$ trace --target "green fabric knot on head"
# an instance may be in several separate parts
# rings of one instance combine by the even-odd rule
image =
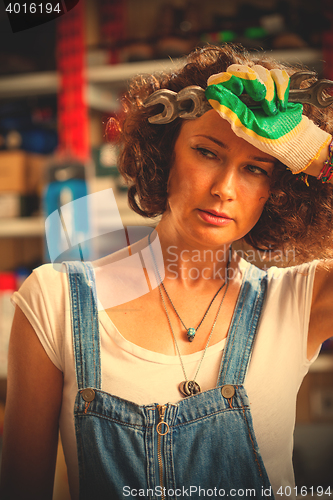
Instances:
[[[226,72],[213,75],[209,78],[205,94],[212,107],[224,118],[236,127],[241,126],[245,132],[249,131],[263,140],[277,140],[289,133],[299,125],[302,120],[303,105],[296,103],[288,103],[290,80],[288,74],[281,70],[269,70],[261,66],[257,65],[252,68],[240,65],[231,65]],[[259,105],[250,108],[238,98],[244,93],[248,94]]]

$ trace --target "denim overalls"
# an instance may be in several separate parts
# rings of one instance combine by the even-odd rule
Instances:
[[[101,390],[101,373],[98,313],[93,268],[90,263],[71,262],[66,264],[69,278],[76,373],[78,388],[74,409],[79,468],[80,500],[108,500],[139,497],[153,499],[199,498],[206,497],[219,498],[223,496],[237,498],[275,498],[270,492],[270,483],[258,447],[254,433],[248,398],[243,385],[265,293],[267,280],[266,274],[250,264],[246,269],[234,314],[230,327],[217,387],[181,400],[177,403],[139,405],[112,395]]]

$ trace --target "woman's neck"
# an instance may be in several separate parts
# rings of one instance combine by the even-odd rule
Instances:
[[[174,227],[170,227],[166,224],[160,223],[156,228],[162,249],[165,271],[165,279],[179,282],[185,287],[199,286],[208,282],[225,280],[227,276],[227,269],[230,263],[231,257],[231,245],[227,244],[213,248],[209,248],[202,244],[196,244],[183,238]]]

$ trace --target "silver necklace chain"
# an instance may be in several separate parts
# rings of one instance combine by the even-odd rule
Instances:
[[[160,283],[163,285],[157,265],[152,247],[150,243],[150,233],[148,239],[149,246],[153,260],[156,279],[158,283],[158,287],[161,298],[175,345],[185,379],[185,381],[180,384],[179,389],[183,396],[187,397],[202,391],[199,385],[196,381],[197,376],[209,345],[214,329],[228,289],[229,283],[229,271],[230,255],[227,264],[227,275],[226,280],[215,295],[213,300],[225,286],[225,290],[223,295],[217,312],[205,347],[194,376],[192,380],[188,380],[184,364],[176,337],[172,326],[171,321],[163,295]],[[163,288],[171,303],[171,300],[166,291],[164,285]],[[209,307],[210,309],[211,303]],[[174,308],[176,313],[176,309]]]
[[[187,328],[184,323],[177,310],[171,298],[168,293],[164,284],[160,278],[160,282],[166,295],[168,298],[174,310],[186,331],[188,339],[191,343],[193,341],[196,333],[206,317],[215,299],[224,286],[226,284],[225,283],[221,286],[215,294],[210,303],[203,317],[200,322],[196,328]]]
[[[213,324],[205,347],[202,356],[200,360],[195,374],[192,380],[189,381],[186,372],[183,360],[180,351],[176,337],[173,329],[169,315],[162,292],[160,285],[158,286],[161,297],[168,321],[173,337],[185,379],[185,382],[180,383],[180,389],[181,393],[185,396],[189,396],[196,393],[201,392],[200,386],[196,383],[196,379],[207,350],[215,327],[222,305],[229,286],[229,280],[221,287],[223,288],[226,284],[225,290],[223,295]]]

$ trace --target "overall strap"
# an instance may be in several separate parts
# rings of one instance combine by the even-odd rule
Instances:
[[[219,385],[232,384],[243,384],[252,350],[255,337],[267,286],[267,273],[252,265],[248,265],[245,271],[242,284],[230,327],[227,341],[222,360],[222,367],[219,379]]]
[[[100,340],[97,301],[94,273],[92,263],[76,261],[74,262],[64,262],[67,269],[70,294],[74,356],[77,382],[79,390],[88,387],[99,389],[101,388]]]

